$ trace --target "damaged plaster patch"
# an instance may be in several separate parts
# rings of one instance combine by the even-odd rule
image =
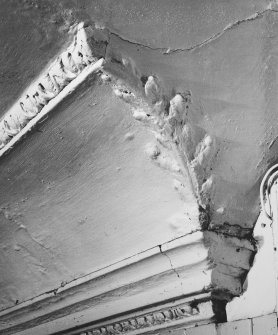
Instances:
[[[148,116],[143,110],[137,109],[133,109],[132,114],[135,120],[136,119],[138,121],[146,121],[148,120]]]
[[[185,235],[191,233],[192,229],[192,227],[187,223],[191,221],[190,215],[184,211],[181,212],[179,212],[172,215],[167,219],[167,221],[172,230],[174,231],[177,236]]]
[[[130,132],[129,132],[125,134],[124,139],[126,141],[132,141],[135,137],[134,133]]]
[[[224,234],[227,236],[236,237],[240,239],[247,239],[251,241],[254,245],[256,244],[254,239],[253,238],[253,229],[248,228],[244,228],[239,225],[235,224],[232,225],[225,221],[220,225],[213,225],[212,223],[209,230],[216,232],[220,234]],[[221,208],[217,210],[219,211],[220,210],[223,214],[222,210],[224,210],[225,209]]]
[[[154,159],[154,160],[158,158],[158,157],[161,153],[160,149],[158,147],[155,143],[148,143],[145,148],[145,151],[148,156],[152,159]]]
[[[151,159],[159,166],[164,169],[175,173],[180,173],[181,169],[178,163],[174,158],[170,156],[170,154],[161,148],[160,148],[154,143],[148,143],[145,148],[146,153],[149,157]]]

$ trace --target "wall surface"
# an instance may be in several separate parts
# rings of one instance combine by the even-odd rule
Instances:
[[[274,223],[266,217],[266,215],[262,212],[259,217],[254,229],[254,236],[258,244],[258,251],[255,257],[253,265],[247,277],[245,284],[245,291],[242,296],[234,298],[226,307],[227,315],[227,319],[231,321],[245,318],[256,317],[263,315],[270,314],[276,311],[277,297],[277,280],[275,254],[275,248],[273,232],[273,226],[277,224]]]

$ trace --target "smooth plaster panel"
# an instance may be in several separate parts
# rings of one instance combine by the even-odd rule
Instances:
[[[251,321],[250,319],[247,319],[243,320],[224,323],[217,326],[217,335],[252,335],[252,326]]]
[[[186,207],[174,188],[173,178],[168,171],[156,167],[145,153],[145,145],[153,140],[153,134],[132,118],[130,110],[120,101],[113,96],[109,86],[91,83],[89,89],[82,88],[54,111],[46,122],[38,126],[36,130],[1,161],[1,213],[0,217],[1,235],[1,270],[2,308],[63,285],[67,282],[135,254],[190,232],[198,227],[198,214],[196,201],[192,193],[188,192]]]
[[[217,335],[216,331],[216,327],[215,324],[208,324],[210,325],[205,325],[188,329],[185,331],[185,335]]]
[[[277,335],[277,314],[273,313],[275,314],[265,315],[257,318],[253,318],[252,320],[253,328],[253,335]]]
[[[273,313],[273,314],[264,315],[256,318],[248,319],[237,321],[224,323],[218,326],[214,324],[203,325],[196,327],[186,329],[168,330],[161,331],[158,335],[277,335],[277,314]]]
[[[267,218],[263,212],[262,212],[259,217],[254,229],[254,238],[256,239],[258,247],[258,251],[255,257],[253,266],[247,276],[244,287],[245,291],[242,296],[236,297],[230,302],[227,305],[226,309],[228,322],[229,321],[237,320],[241,318],[249,318],[269,314],[275,311],[277,301],[276,300],[276,289],[275,260],[273,240],[272,222]]]

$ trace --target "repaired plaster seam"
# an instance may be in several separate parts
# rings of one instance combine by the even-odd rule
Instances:
[[[244,23],[250,22],[263,17],[265,13],[270,12],[272,12],[277,13],[278,11],[271,8],[268,8],[262,11],[258,12],[257,12],[247,17],[248,18],[241,19],[229,24],[221,31],[204,40],[204,41],[192,46],[186,48],[182,48],[172,49],[165,47],[159,47],[157,48],[134,41],[127,39],[116,33],[109,30],[109,35],[111,36],[112,35],[118,38],[124,42],[138,46],[155,51],[162,51],[164,55],[169,55],[174,53],[187,52],[193,51],[207,45],[212,42],[218,39],[228,31],[233,29],[238,26]]]
[[[51,249],[43,244],[43,243],[38,240],[34,237],[32,235],[24,225],[20,225],[18,229],[16,230],[23,230],[33,242],[34,242],[40,247],[43,249],[52,256],[54,255],[51,253]],[[18,243],[16,244],[20,246],[20,244]]]
[[[45,273],[47,272],[47,268],[41,264],[37,258],[32,254],[28,248],[21,244],[16,244],[25,252],[26,258],[27,256],[30,261],[30,264],[41,270],[41,271]],[[24,253],[23,256],[24,258]]]

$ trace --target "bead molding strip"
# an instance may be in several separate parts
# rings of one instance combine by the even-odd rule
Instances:
[[[81,335],[105,335],[128,334],[132,335],[158,330],[162,328],[164,329],[170,327],[186,324],[189,327],[191,322],[193,323],[204,319],[208,322],[213,319],[212,309],[210,301],[202,302],[200,303],[194,300],[195,307],[191,307],[192,301],[186,303],[173,305],[165,308],[161,308],[148,313],[144,313],[119,321],[87,330],[72,334]]]
[[[39,121],[46,115],[66,97],[74,91],[86,78],[102,69],[107,43],[105,35],[90,26],[86,28],[82,22],[77,28],[77,32],[71,45],[50,65],[49,69],[36,80],[26,91],[23,95],[10,109],[3,117],[0,122],[0,157],[10,149]]]

